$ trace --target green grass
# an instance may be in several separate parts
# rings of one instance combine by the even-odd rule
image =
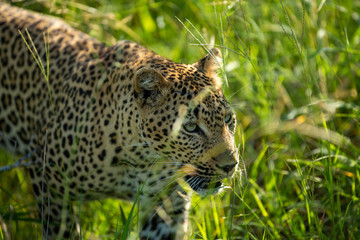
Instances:
[[[236,137],[244,167],[242,177],[237,176],[231,184],[233,188],[218,196],[211,196],[205,199],[194,196],[191,214],[192,239],[360,239],[360,233],[360,4],[360,0],[328,1],[285,0],[281,1],[213,1],[199,0],[169,1],[70,1],[21,2],[17,5],[60,17],[73,26],[110,45],[121,39],[133,40],[160,54],[178,62],[193,63],[205,55],[203,45],[212,44],[219,45],[224,56],[224,90],[236,112],[238,124]],[[0,215],[12,238],[23,239],[42,227],[38,220],[26,177],[20,168],[0,174]],[[107,200],[81,204],[82,238],[113,239],[121,234],[132,208],[132,204],[115,200]],[[11,163],[12,155],[0,152],[1,165]],[[135,210],[130,236],[135,236],[137,215]],[[4,231],[0,231],[0,238],[4,238]]]

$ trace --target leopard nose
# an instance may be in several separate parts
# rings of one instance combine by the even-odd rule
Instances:
[[[232,171],[235,167],[237,164],[238,163],[233,163],[235,164],[228,164],[221,166],[217,166],[225,172],[228,173]]]

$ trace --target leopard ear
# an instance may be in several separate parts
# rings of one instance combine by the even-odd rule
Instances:
[[[164,96],[168,90],[169,83],[161,73],[154,69],[146,67],[143,67],[136,72],[134,79],[134,87],[136,96],[136,100],[140,106],[144,106],[146,104],[153,106],[161,104]]]
[[[210,50],[209,54],[194,64],[193,65],[201,71],[205,73],[209,76],[212,77],[216,77],[217,75],[217,71],[221,66],[222,62],[222,58],[221,51],[217,48],[212,48],[214,49]]]

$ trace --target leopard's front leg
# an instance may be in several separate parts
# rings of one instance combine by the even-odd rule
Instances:
[[[49,180],[47,174],[50,168],[46,167],[43,171],[43,167],[33,166],[29,168],[31,178],[31,181],[35,196],[35,200],[36,200],[40,218],[42,225],[42,239],[52,240],[59,239],[68,239],[72,236],[76,236],[75,224],[74,220],[72,216],[72,206],[69,200],[68,194],[56,194],[54,191],[58,189],[53,189]],[[66,187],[64,187],[64,191],[67,192]],[[64,182],[61,187],[66,185]],[[57,174],[53,172],[52,174]]]
[[[144,214],[145,212],[144,223],[139,237],[143,240],[147,239],[152,240],[168,240],[175,239],[177,240],[188,239],[187,237],[189,230],[188,218],[190,203],[191,205],[189,194],[185,193],[178,185],[169,196],[165,197],[154,196],[149,198],[145,193],[141,200],[141,210]]]
[[[71,200],[70,185],[72,169],[70,162],[62,153],[64,150],[59,143],[63,142],[59,136],[63,133],[57,129],[61,128],[54,128],[51,120],[44,128],[43,133],[38,135],[31,144],[31,149],[36,149],[30,158],[35,164],[28,168],[35,199],[36,200],[40,219],[42,224],[42,239],[50,240],[76,238],[77,235],[75,219],[73,218]],[[72,192],[72,200],[76,200],[76,196]]]

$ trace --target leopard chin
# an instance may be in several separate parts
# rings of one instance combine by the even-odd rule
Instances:
[[[189,185],[191,189],[195,191],[198,195],[202,196],[220,193],[224,186],[221,181],[213,181],[215,180],[209,177],[205,177],[197,175],[185,175],[184,180],[185,178],[185,182]]]

